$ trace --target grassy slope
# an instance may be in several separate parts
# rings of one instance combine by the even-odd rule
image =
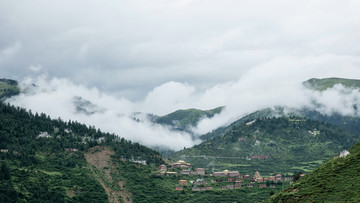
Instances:
[[[282,192],[273,196],[266,201],[271,202],[277,202],[281,201],[285,202],[304,201],[317,201],[322,202],[333,201],[360,202],[360,178],[359,174],[360,166],[360,142],[359,142],[350,149],[350,155],[343,158],[332,158],[318,168],[299,180],[289,188]]]
[[[19,89],[17,85],[17,82],[13,80],[4,79],[0,79],[0,99],[11,96],[16,95],[19,93]]]
[[[160,124],[164,124],[173,126],[175,128],[181,129],[185,129],[189,127],[195,127],[202,117],[212,117],[216,114],[220,113],[222,111],[223,107],[219,107],[214,109],[208,110],[204,110],[206,111],[196,109],[178,110],[176,111],[167,115],[156,118],[155,122],[159,123]]]
[[[360,80],[351,79],[337,78],[328,78],[320,79],[314,78],[304,82],[304,85],[312,89],[322,91],[332,87],[337,84],[341,84],[345,86],[346,87],[351,87],[360,88]]]
[[[292,120],[301,120],[301,122],[291,121],[287,118],[282,118],[266,118],[258,120],[253,124],[248,127],[245,123],[233,126],[223,136],[219,136],[191,148],[180,151],[171,157],[174,160],[185,158],[188,161],[200,167],[204,167],[209,170],[214,167],[217,170],[225,169],[238,170],[243,173],[253,173],[257,170],[264,174],[269,174],[278,172],[289,173],[300,171],[308,172],[317,167],[323,161],[333,156],[340,151],[349,147],[356,142],[356,138],[352,135],[329,124],[298,118]],[[270,159],[263,160],[255,159],[247,160],[243,158],[252,156],[253,155],[267,155]],[[320,131],[320,135],[313,135],[308,132],[316,130]],[[244,139],[239,142],[239,138]],[[197,156],[207,156],[205,157],[195,157]]]

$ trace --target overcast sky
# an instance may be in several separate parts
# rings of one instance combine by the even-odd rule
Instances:
[[[275,105],[299,106],[308,104],[309,99],[320,96],[310,95],[300,87],[301,82],[313,77],[335,77],[360,78],[360,1],[354,0],[254,0],[250,1],[236,0],[104,0],[61,0],[56,1],[40,0],[0,0],[0,77],[16,79],[25,84],[36,83],[40,88],[35,99],[34,94],[12,102],[19,105],[56,116],[71,118],[105,127],[109,131],[119,132],[114,125],[100,123],[103,117],[89,119],[73,115],[69,106],[74,96],[78,95],[116,113],[116,115],[139,111],[164,115],[180,108],[194,108],[208,109],[223,105],[227,106],[227,113],[210,121],[203,121],[198,132],[203,133],[259,108]],[[61,108],[55,109],[50,104],[56,103],[60,99],[65,100],[60,106],[69,107],[68,112]],[[191,141],[187,141],[173,148],[193,145]],[[140,140],[144,138],[134,132],[128,139],[138,136],[135,140]],[[120,129],[134,128],[133,123]],[[46,101],[48,105],[38,105],[42,101]],[[147,132],[151,134],[150,126],[146,126]],[[166,136],[166,129],[161,129],[162,133]],[[322,109],[326,112],[333,111],[328,109]]]

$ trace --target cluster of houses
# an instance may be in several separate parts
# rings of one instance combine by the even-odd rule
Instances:
[[[192,185],[192,191],[202,191],[213,190],[214,183],[222,183],[218,186],[222,189],[234,189],[243,187],[254,188],[252,187],[265,188],[269,187],[272,188],[276,187],[275,182],[289,181],[292,185],[293,176],[282,176],[281,174],[277,174],[273,176],[266,177],[262,177],[258,171],[255,172],[254,176],[246,175],[240,175],[239,171],[230,171],[226,170],[218,172],[213,172],[212,174],[208,174],[207,177],[211,177],[211,187],[207,181],[203,179],[198,179],[195,181],[183,180],[179,180],[178,184],[175,188],[175,190],[184,190],[184,186]],[[172,168],[186,168],[180,171],[180,175],[205,175],[205,169],[201,168],[197,168],[191,172],[191,164],[187,163],[183,161],[178,161],[172,165]],[[170,173],[177,174],[177,172],[167,172],[167,165],[160,165],[159,170],[164,174],[168,174]],[[224,183],[229,183],[225,186]]]
[[[175,162],[177,163],[172,164],[172,168],[176,169],[177,168],[187,168],[185,169],[180,171],[179,173],[182,175],[205,175],[205,169],[203,168],[197,168],[193,171],[191,171],[191,164],[185,162],[180,160],[181,161]],[[163,164],[159,166],[159,170],[161,171],[161,175],[167,174],[170,175],[177,175],[177,172],[171,172],[167,171],[167,166]]]

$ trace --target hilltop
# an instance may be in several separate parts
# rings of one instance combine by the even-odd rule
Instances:
[[[360,194],[358,190],[360,186],[360,178],[359,174],[360,162],[360,141],[349,150],[350,154],[344,157],[339,157],[337,156],[332,158],[315,170],[301,178],[291,186],[285,190],[273,196],[266,201],[269,202],[287,202],[302,201],[310,202],[314,201],[325,202],[344,202],[342,201],[351,202],[360,202]]]
[[[331,88],[338,84],[340,84],[346,87],[353,88],[360,88],[360,80],[353,79],[335,78],[323,78],[325,79],[312,78],[302,83],[308,88],[320,91],[323,91],[329,88]]]
[[[209,110],[190,109],[182,110],[178,110],[172,113],[162,116],[157,116],[153,115],[150,117],[153,122],[156,123],[170,126],[174,129],[179,130],[183,130],[185,131],[192,127],[196,127],[199,121],[204,118],[211,118],[217,114],[221,113],[223,109],[223,107],[217,107],[217,108]]]
[[[258,170],[265,174],[269,175],[276,172],[287,173],[291,174],[300,171],[305,172],[309,172],[326,160],[342,150],[348,148],[356,142],[357,138],[351,134],[330,124],[299,117],[282,117],[276,118],[263,118],[246,122],[242,122],[232,125],[225,131],[223,135],[215,137],[194,147],[182,150],[171,156],[172,160],[184,159],[199,166],[211,170],[221,170],[225,169],[234,170],[238,170],[243,173],[253,173]]]
[[[20,93],[19,87],[18,86],[18,82],[14,80],[6,79],[0,79],[0,100],[4,98],[10,97],[16,95]]]

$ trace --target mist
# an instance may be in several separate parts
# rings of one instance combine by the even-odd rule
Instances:
[[[54,118],[60,118],[64,120],[75,120],[99,128],[103,131],[113,133],[130,140],[149,146],[154,146],[178,150],[201,143],[196,137],[211,131],[219,127],[228,125],[238,119],[255,111],[270,107],[279,106],[294,108],[308,108],[318,111],[323,114],[330,115],[334,113],[351,116],[360,116],[359,108],[356,108],[360,100],[360,93],[358,89],[345,88],[339,84],[322,92],[308,89],[302,85],[302,82],[313,77],[327,77],[336,75],[341,77],[360,76],[360,71],[356,67],[350,66],[341,70],[335,69],[329,70],[327,65],[330,59],[334,64],[342,61],[334,57],[325,59],[308,59],[284,58],[275,60],[246,72],[242,77],[237,80],[215,85],[203,91],[198,90],[190,84],[170,81],[155,88],[148,93],[144,100],[135,102],[122,97],[101,92],[95,87],[90,88],[80,84],[76,84],[66,78],[56,78],[43,75],[33,78],[28,78],[20,83],[22,93],[18,96],[11,98],[6,102],[29,109],[35,112],[43,112]],[[146,114],[164,115],[180,109],[196,108],[205,110],[215,108],[220,106],[225,106],[224,110],[212,118],[205,118],[199,122],[197,127],[190,129],[195,137],[185,132],[173,131],[168,127],[153,123],[147,119]],[[142,112],[140,121],[134,119],[135,112]],[[80,106],[83,111],[78,111]]]
[[[335,113],[359,117],[358,107],[359,91],[338,86],[322,92],[306,89],[301,83],[311,78],[338,77],[360,79],[360,14],[360,2],[352,0],[296,0],[292,1],[272,0],[235,1],[231,0],[175,0],[171,1],[157,0],[148,1],[116,0],[101,1],[39,0],[35,1],[19,0],[1,0],[0,5],[0,63],[1,77],[18,80],[21,84],[21,95],[12,98],[7,102],[38,112],[43,112],[55,118],[76,120],[148,146],[160,146],[178,150],[199,143],[197,136],[228,124],[259,109],[276,106],[286,106],[296,108],[306,107],[328,115]],[[165,115],[179,109],[197,108],[203,110],[216,108],[225,105],[223,112],[210,119],[204,118],[195,128],[190,129],[195,136],[186,133],[176,132],[166,127],[154,124],[147,120],[145,114]],[[135,112],[141,112],[142,118],[140,122],[133,119]]]

